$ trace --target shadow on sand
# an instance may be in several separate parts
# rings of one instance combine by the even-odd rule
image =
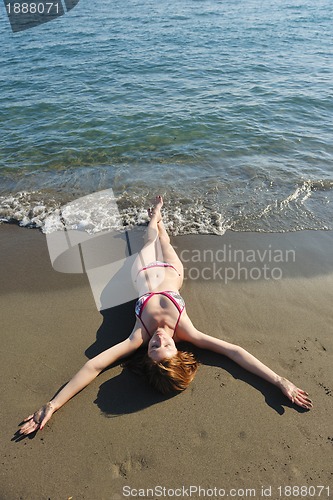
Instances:
[[[101,384],[95,402],[101,411],[108,417],[113,417],[136,412],[171,398],[178,394],[167,396],[160,394],[148,385],[145,379],[132,372],[127,368],[123,368],[120,373]],[[281,415],[285,412],[284,407],[291,407],[301,413],[307,410],[295,406],[283,395],[279,389],[262,379],[250,373],[226,357],[209,351],[201,350],[188,343],[178,344],[179,349],[192,351],[202,365],[218,367],[226,371],[233,377],[247,383],[262,393],[268,406]],[[103,322],[97,333],[96,341],[86,351],[86,355],[90,358],[95,356],[104,350],[114,345],[128,337],[135,323],[135,318],[133,313],[135,300],[132,302],[103,311]],[[117,361],[113,366],[120,365]]]

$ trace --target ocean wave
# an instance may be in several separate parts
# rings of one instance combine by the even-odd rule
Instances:
[[[35,191],[30,192],[22,191],[11,195],[0,196],[0,221],[3,222],[16,223],[23,227],[43,228],[45,219],[55,210],[60,207],[60,203],[56,201],[53,197],[47,196],[41,192]]]
[[[308,229],[333,229],[333,180],[302,180],[285,195],[277,190],[269,192],[269,181],[257,177],[247,184],[247,191],[240,190],[235,184],[233,189],[207,181],[192,189],[164,187],[165,204],[163,211],[166,226],[171,235],[188,234],[211,234],[222,235],[228,229],[235,231],[281,232]],[[73,193],[42,191],[24,191],[0,196],[0,222],[18,223],[21,227],[38,228],[46,234],[59,229],[59,217],[65,216],[69,228],[83,230],[89,233],[95,233],[112,228],[128,228],[148,223],[147,203],[153,191],[152,186],[150,191],[129,189],[115,195],[114,201],[116,206],[110,202],[105,190],[91,194],[83,193],[73,200]]]

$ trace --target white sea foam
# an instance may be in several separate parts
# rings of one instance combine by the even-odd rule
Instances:
[[[235,188],[233,192],[210,190],[213,194],[205,197],[198,188],[191,198],[190,190],[186,196],[183,190],[165,190],[165,204],[163,210],[165,223],[170,234],[213,234],[222,235],[226,230],[274,232],[308,229],[333,229],[333,184],[332,180],[304,180],[283,196],[282,190],[275,189],[266,183],[262,186],[256,179],[247,184],[247,191]],[[39,228],[46,234],[63,228],[63,218],[68,229],[76,229],[92,234],[111,229],[118,229],[147,224],[149,219],[147,212],[147,192],[139,194],[128,190],[116,197],[116,201],[109,199],[107,190],[79,197],[75,200],[67,199],[64,194],[51,193],[40,191],[21,191],[14,194],[0,196],[0,222],[15,222],[21,226]]]

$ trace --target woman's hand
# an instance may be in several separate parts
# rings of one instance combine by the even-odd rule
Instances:
[[[36,431],[39,429],[42,430],[45,425],[50,419],[55,410],[55,409],[51,403],[52,402],[48,402],[48,403],[44,405],[36,412],[25,419],[24,420],[25,424],[19,429],[19,434],[27,435]]]
[[[296,387],[293,383],[286,379],[282,377],[281,378],[277,385],[286,396],[294,403],[304,408],[309,409],[313,407],[311,399],[308,397],[308,393],[301,389]]]

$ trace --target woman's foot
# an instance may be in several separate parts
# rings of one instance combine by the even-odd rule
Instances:
[[[162,220],[161,209],[163,205],[163,200],[162,196],[158,195],[160,196],[156,196],[155,201],[155,205],[151,208],[148,209],[148,214],[150,218],[154,217],[154,215],[157,219],[157,222],[160,222]]]

